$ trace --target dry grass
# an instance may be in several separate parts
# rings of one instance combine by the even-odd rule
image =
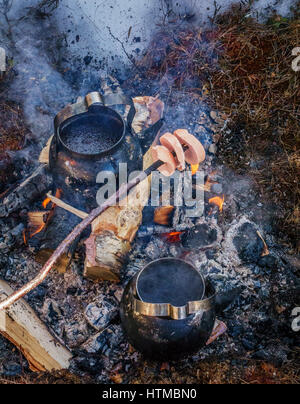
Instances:
[[[277,369],[274,365],[264,362],[260,362],[242,359],[237,359],[235,361],[225,360],[211,360],[201,361],[191,366],[178,371],[177,368],[168,363],[160,364],[146,361],[130,376],[115,378],[117,384],[125,379],[127,384],[272,384],[300,384],[300,380],[299,367],[288,364]],[[77,377],[66,371],[58,371],[53,373],[46,373],[26,375],[19,378],[0,378],[0,384],[88,384],[93,383],[93,379]]]
[[[23,385],[34,384],[83,384],[92,383],[91,379],[86,378],[86,379],[81,378],[74,375],[67,371],[58,371],[51,373],[28,374],[18,378],[0,378],[0,384],[19,384]]]
[[[168,79],[176,88],[181,88],[226,113],[231,119],[230,127],[233,133],[227,139],[223,137],[220,143],[220,158],[229,166],[241,172],[250,171],[263,194],[278,206],[278,227],[288,234],[295,247],[299,226],[300,197],[299,176],[300,154],[300,74],[292,71],[292,49],[300,45],[300,21],[299,6],[292,19],[288,20],[276,15],[271,18],[267,24],[260,24],[255,20],[246,16],[248,11],[239,6],[234,6],[228,13],[216,18],[216,29],[204,32],[200,29],[185,29],[178,32],[164,31],[156,38],[149,51],[141,62],[149,78],[159,77],[161,81]],[[249,170],[249,161],[266,161],[257,169]]]
[[[274,367],[274,365],[263,362],[249,361],[251,360],[236,359],[233,364],[230,360],[221,361],[219,360],[213,360],[201,361],[196,364],[181,371],[177,371],[174,367],[166,365],[156,371],[156,375],[153,371],[153,367],[150,363],[150,372],[149,369],[149,362],[144,364],[143,368],[139,369],[138,374],[130,383],[159,384],[251,384],[299,384],[300,380],[299,369],[289,365],[279,368]]]
[[[7,101],[0,96],[0,199],[2,194],[2,193],[8,189],[8,184],[12,181],[13,183],[15,179],[14,168],[15,170],[13,154],[11,153],[22,149],[26,141],[26,137],[30,137],[30,132],[26,126],[22,110],[19,105]]]

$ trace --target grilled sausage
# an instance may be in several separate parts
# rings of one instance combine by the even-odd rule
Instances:
[[[187,130],[183,129],[177,129],[174,133],[174,134],[182,145],[187,145],[188,149],[185,153],[185,161],[193,165],[199,164],[205,160],[205,151],[200,141],[194,136],[190,134]]]
[[[175,172],[176,168],[176,164],[175,159],[169,150],[164,146],[159,145],[157,146],[153,146],[152,149],[152,156],[155,163],[158,159],[165,163],[160,167],[158,169],[163,175],[168,177],[172,175]]]
[[[168,149],[171,153],[174,152],[175,154],[175,160],[177,168],[182,172],[185,168],[185,157],[184,152],[182,146],[179,141],[173,134],[169,133],[165,133],[160,139],[160,143]]]

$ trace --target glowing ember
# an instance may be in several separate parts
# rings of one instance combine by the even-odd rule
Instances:
[[[179,241],[181,241],[180,236],[183,232],[173,232],[165,234],[166,238],[167,241],[171,243],[181,242]]]
[[[43,208],[46,209],[48,205],[51,201],[51,199],[47,197],[42,203]],[[62,193],[62,190],[61,189],[57,189],[56,192],[55,196],[56,198],[60,198]],[[52,207],[55,206],[54,203]]]
[[[199,164],[195,164],[197,165],[191,165],[191,169],[192,175],[195,175],[197,173],[199,166]]]
[[[29,238],[31,238],[35,236],[35,235],[39,233],[45,228],[46,224],[47,223],[43,223],[34,233],[30,234]]]
[[[23,233],[23,240],[25,245],[27,245],[26,230],[24,230]]]
[[[224,198],[216,197],[209,199],[209,203],[215,205],[219,207],[220,212],[224,211],[223,210],[223,207],[225,199],[224,194],[223,197]]]
[[[51,199],[50,198],[46,198],[43,202],[42,205],[44,209],[46,209],[48,205],[51,201]]]

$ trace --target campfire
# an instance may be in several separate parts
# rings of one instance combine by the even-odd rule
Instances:
[[[199,21],[187,12],[182,16],[168,9],[163,22],[148,41],[141,40],[132,24],[122,42],[110,26],[106,31],[114,44],[119,46],[132,72],[116,70],[122,59],[111,54],[104,65],[90,53],[70,64],[66,55],[53,61],[44,46],[56,52],[53,42],[56,25],[50,27],[49,19],[60,3],[44,1],[37,15],[30,7],[27,17],[13,23],[27,30],[38,20],[33,43],[17,32],[8,40],[19,40],[7,49],[16,52],[16,64],[6,56],[6,73],[0,72],[0,157],[0,348],[5,361],[0,363],[0,384],[2,372],[7,376],[66,370],[84,380],[92,379],[100,383],[118,383],[153,380],[180,382],[183,374],[186,381],[198,382],[204,368],[209,381],[220,378],[221,370],[227,368],[227,375],[238,374],[241,380],[274,379],[285,363],[295,363],[295,347],[297,339],[297,289],[298,263],[295,251],[274,228],[286,219],[286,211],[268,197],[274,188],[288,189],[289,185],[274,174],[284,151],[293,171],[297,164],[296,147],[282,132],[285,121],[289,127],[294,119],[288,113],[297,114],[296,90],[291,86],[296,80],[285,64],[279,63],[277,46],[287,43],[283,32],[296,33],[298,20],[270,19],[270,27],[256,22],[241,10],[234,9],[228,17],[211,16],[211,26],[199,30]],[[85,37],[77,34],[73,45],[80,47]],[[295,227],[296,203],[289,221]],[[20,371],[14,345],[22,355]],[[4,9],[5,22],[10,11],[8,2]],[[279,112],[279,92],[285,112]],[[143,52],[139,49],[145,41],[150,44]],[[267,164],[271,172],[262,180]],[[294,182],[292,170],[285,178]],[[261,92],[261,106],[256,95]],[[265,162],[262,153],[269,153]],[[134,56],[126,50],[132,47]],[[31,55],[38,63],[31,63]]]

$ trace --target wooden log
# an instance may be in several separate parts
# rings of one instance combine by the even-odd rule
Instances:
[[[86,242],[86,256],[84,272],[84,276],[93,280],[102,280],[119,281],[119,273],[126,260],[128,254],[132,247],[132,243],[139,228],[142,222],[142,213],[149,197],[151,180],[151,176],[140,183],[135,189],[130,192],[128,196],[123,202],[121,206],[114,206],[108,209],[99,217],[93,222],[91,235]],[[144,170],[153,163],[150,149],[144,157]]]
[[[29,203],[38,197],[44,192],[48,191],[52,184],[52,177],[48,171],[46,165],[41,165],[34,171],[35,172],[17,187],[17,188],[4,198],[0,206],[0,217],[7,217],[12,213],[24,207],[27,207]]]
[[[17,347],[21,351],[28,361],[31,370],[37,372],[67,369],[69,368],[69,362],[72,357],[71,352],[52,336],[47,328],[44,324],[37,316],[31,307],[22,299],[13,305],[5,311],[0,312],[0,333]],[[0,280],[0,300],[10,295],[13,291],[6,282]]]

